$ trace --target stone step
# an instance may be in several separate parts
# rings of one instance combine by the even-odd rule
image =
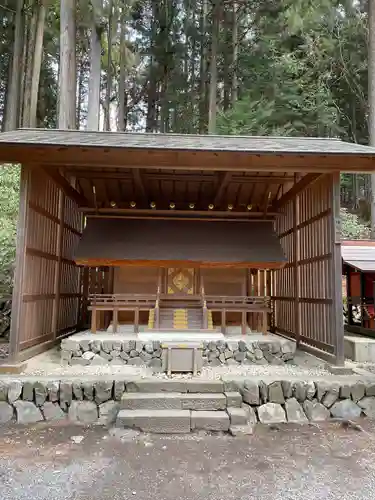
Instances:
[[[228,431],[230,426],[230,419],[228,413],[225,411],[191,411],[191,429],[214,431]]]
[[[162,392],[156,393],[129,393],[125,392],[122,396],[120,403],[120,408],[130,410],[165,410],[169,409],[202,410],[224,410],[227,405],[227,399],[224,394],[216,393],[179,393],[175,392],[169,393]]]
[[[181,379],[167,379],[147,378],[143,379],[136,379],[127,383],[127,392],[136,393],[136,392],[149,393],[167,392],[171,393],[224,393],[224,384],[222,380],[188,379],[187,380]]]
[[[117,417],[116,426],[137,429],[145,432],[162,433],[189,433],[191,429],[191,412],[188,410],[176,410],[165,409],[161,410],[120,410]]]

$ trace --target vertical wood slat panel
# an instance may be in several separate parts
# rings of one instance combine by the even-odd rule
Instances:
[[[295,204],[295,226],[291,213],[293,201],[283,208],[283,214],[278,217],[276,223],[277,234],[282,235],[280,239],[288,261],[284,269],[275,272],[274,307],[274,320],[276,329],[297,339],[300,333],[302,341],[331,353],[336,353],[336,332],[332,325],[332,319],[336,314],[333,305],[335,300],[334,291],[336,287],[332,285],[334,240],[332,233],[332,211],[333,207],[332,176],[328,175],[322,177],[299,194]],[[289,248],[295,232],[297,236],[294,245],[294,249]],[[294,282],[296,276],[299,282]],[[293,268],[294,274],[289,273]]]
[[[79,268],[72,262],[73,250],[79,239],[77,232],[82,231],[82,218],[75,203],[66,196],[62,211],[61,189],[45,176],[44,172],[36,167],[22,166],[23,172],[27,172],[28,178],[26,200],[27,225],[24,229],[25,239],[20,244],[25,255],[21,279],[17,270],[15,289],[15,299],[19,304],[19,316],[17,321],[12,321],[12,327],[18,331],[14,336],[17,340],[19,352],[52,339],[67,329],[76,327],[79,302]],[[59,298],[64,293],[76,294],[75,296]],[[77,285],[68,285],[69,291],[64,286],[69,282]]]

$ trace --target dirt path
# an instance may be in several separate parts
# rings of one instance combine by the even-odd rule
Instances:
[[[147,435],[122,430],[110,431],[98,427],[90,428],[42,425],[32,428],[8,428],[0,433],[0,499],[5,500],[107,500],[134,499],[143,500],[247,500],[251,499],[274,500],[304,499],[309,500],[339,499],[368,500],[375,497],[375,425],[364,421],[362,432],[332,424],[322,427],[287,428],[274,430],[258,428],[255,435],[245,438],[232,438],[227,436],[188,435],[179,437]]]

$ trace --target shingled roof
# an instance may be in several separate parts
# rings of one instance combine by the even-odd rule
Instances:
[[[269,153],[304,154],[338,154],[375,155],[375,148],[342,141],[338,139],[330,138],[247,136],[158,134],[144,133],[112,132],[102,132],[67,130],[43,129],[22,129],[14,131],[0,133],[0,145],[22,144],[27,145],[101,147],[139,149],[155,149],[215,151],[242,152],[265,154]]]

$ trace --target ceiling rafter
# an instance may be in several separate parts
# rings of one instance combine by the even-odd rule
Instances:
[[[147,203],[148,201],[148,197],[143,180],[143,177],[140,171],[141,170],[137,168],[132,170],[132,174],[135,186],[136,186],[139,191],[139,195],[142,201],[142,202]]]
[[[304,176],[297,182],[282,196],[278,199],[274,201],[271,207],[271,210],[276,211],[286,204],[289,201],[295,197],[296,195],[318,179],[322,174],[311,173]]]
[[[66,195],[71,198],[80,206],[84,206],[88,204],[88,200],[84,195],[80,193],[71,185],[67,179],[60,174],[57,170],[53,170],[43,167],[41,167],[44,173],[56,184],[57,184]]]
[[[226,189],[232,177],[232,173],[230,172],[226,172],[222,175],[214,200],[214,205],[216,206],[220,205]]]

